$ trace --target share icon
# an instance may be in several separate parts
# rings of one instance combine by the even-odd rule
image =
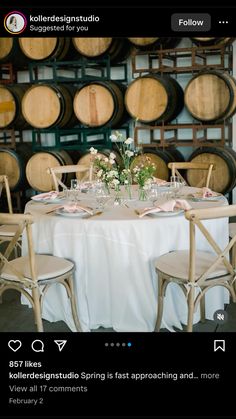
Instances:
[[[54,341],[58,347],[58,348],[60,352],[62,351],[64,347],[67,342],[67,340],[54,340]]]

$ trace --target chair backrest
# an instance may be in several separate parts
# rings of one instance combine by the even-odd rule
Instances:
[[[92,179],[92,175],[93,169],[92,165],[90,166],[79,164],[81,165],[69,165],[53,167],[49,169],[48,170],[51,175],[53,179],[54,185],[56,191],[59,191],[59,185],[64,189],[68,188],[66,186],[57,175],[60,174],[58,175],[65,173],[83,173],[85,174],[84,179],[87,176],[90,182]]]
[[[206,170],[208,171],[205,185],[203,184],[195,185],[198,186],[204,186],[208,188],[212,172],[214,165],[211,163],[201,163],[183,162],[172,162],[168,164],[168,169],[170,167],[172,176],[179,176],[182,180],[186,182],[186,181],[182,176],[179,171],[179,170],[183,169],[184,170],[188,169],[199,170]]]
[[[3,269],[7,266],[10,272],[11,272],[17,277],[19,281],[31,288],[34,287],[37,280],[35,265],[35,254],[33,244],[32,233],[32,229],[33,217],[28,214],[10,214],[0,213],[0,224],[18,226],[18,227],[14,235],[9,242],[5,250],[0,250],[0,278]],[[9,265],[9,260],[17,242],[24,231],[26,231],[27,242],[30,267],[30,274],[31,278],[24,278],[21,273],[16,270],[10,263]]]
[[[197,284],[202,285],[206,280],[209,276],[210,273],[214,271],[217,266],[223,262],[230,278],[236,274],[232,265],[228,259],[228,255],[230,250],[236,242],[236,235],[230,240],[225,249],[221,249],[206,227],[203,225],[202,220],[206,220],[230,217],[236,216],[236,205],[225,206],[212,208],[200,209],[193,209],[185,212],[185,217],[189,220],[190,224],[190,237],[189,270],[189,282],[195,282],[196,260],[196,245],[195,241],[196,231],[196,226],[204,236],[216,255],[215,260],[197,280]],[[214,284],[214,280],[212,280],[212,284]]]
[[[13,213],[12,204],[11,195],[9,186],[8,177],[5,175],[0,175],[0,197],[3,187],[5,188],[7,200],[8,208],[9,213],[11,214]]]

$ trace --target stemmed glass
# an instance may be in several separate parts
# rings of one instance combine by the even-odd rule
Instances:
[[[75,179],[72,179],[71,181],[71,185],[70,189],[67,190],[67,196],[69,200],[73,202],[77,202],[79,199],[78,200],[78,196],[80,189],[80,184],[79,180]]]

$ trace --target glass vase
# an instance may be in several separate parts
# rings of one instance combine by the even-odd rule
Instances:
[[[143,186],[139,186],[138,192],[138,196],[140,201],[143,201],[147,200],[147,192],[146,188],[145,190]]]

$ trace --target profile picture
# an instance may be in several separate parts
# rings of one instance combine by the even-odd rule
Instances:
[[[7,31],[12,34],[18,34],[22,33],[25,29],[27,25],[27,21],[25,16],[20,12],[16,11],[12,12],[9,13],[9,14],[5,16],[4,21],[4,26]]]

